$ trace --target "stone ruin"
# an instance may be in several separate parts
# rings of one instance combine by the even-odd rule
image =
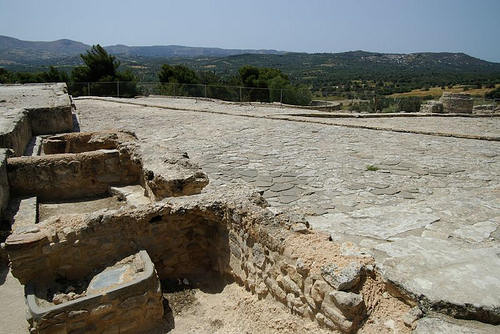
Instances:
[[[380,295],[411,310],[405,316],[404,322],[410,329],[421,315],[416,296],[411,296],[389,281],[384,282],[374,265],[374,259],[354,247],[347,253],[325,235],[311,230],[304,218],[285,213],[273,215],[260,193],[241,187],[228,187],[207,191],[208,177],[186,154],[160,146],[146,149],[132,132],[114,131],[82,133],[74,132],[71,102],[62,85],[46,85],[64,106],[39,110],[17,110],[7,113],[8,127],[2,123],[0,173],[2,215],[9,222],[11,231],[1,247],[8,257],[13,275],[24,285],[31,333],[150,333],[160,329],[164,315],[162,283],[182,278],[195,282],[205,280],[213,273],[229,281],[235,281],[260,298],[266,298],[285,305],[291,312],[327,328],[346,333],[354,333],[374,316]],[[498,322],[496,310],[484,310],[481,317],[492,322]],[[476,315],[460,309],[458,316],[473,319]]]
[[[467,94],[459,93],[443,92],[443,93],[439,101],[427,101],[421,104],[420,112],[427,113],[447,113],[470,114],[473,112],[473,99]]]
[[[425,113],[443,113],[443,105],[441,102],[431,100],[433,101],[427,101],[422,103],[420,107],[420,112]]]
[[[444,92],[439,101],[443,104],[443,112],[448,113],[464,113],[468,114],[472,113],[473,103],[473,99],[468,94],[456,93]]]

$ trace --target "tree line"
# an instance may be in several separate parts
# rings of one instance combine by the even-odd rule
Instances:
[[[158,77],[160,84],[158,88],[161,94],[181,96],[205,96],[233,101],[281,102],[291,104],[309,105],[311,101],[311,93],[307,87],[292,85],[288,76],[277,69],[261,67],[245,66],[239,68],[238,75],[225,79],[209,71],[196,71],[184,65],[174,65],[164,64],[161,68]],[[75,96],[83,95],[132,97],[142,93],[135,76],[130,70],[118,71],[121,62],[99,45],[95,45],[84,54],[80,55],[84,65],[74,67],[70,74],[51,66],[47,72],[11,72],[0,68],[0,83],[57,82],[66,82],[71,94]],[[119,81],[119,85],[112,84]]]

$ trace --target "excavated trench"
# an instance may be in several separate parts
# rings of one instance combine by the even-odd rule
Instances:
[[[285,215],[273,216],[260,195],[243,189],[227,189],[197,195],[206,183],[197,167],[184,175],[184,179],[172,178],[163,168],[166,162],[192,168],[184,154],[179,158],[162,158],[161,165],[148,165],[132,134],[116,132],[99,133],[73,133],[43,138],[39,156],[9,158],[7,168],[14,206],[12,233],[6,240],[5,248],[9,256],[13,275],[25,284],[30,326],[35,334],[77,331],[100,334],[104,328],[112,328],[122,333],[152,332],[243,332],[282,333],[337,331],[350,333],[360,329],[365,332],[376,331],[387,311],[395,319],[393,327],[403,332],[410,330],[401,321],[412,303],[383,293],[387,289],[373,269],[372,259],[362,255],[342,255],[340,248],[325,236],[311,231],[303,220]],[[172,198],[162,200],[170,191]]]

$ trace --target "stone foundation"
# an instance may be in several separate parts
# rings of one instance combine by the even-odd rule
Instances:
[[[137,139],[133,133],[110,131],[103,131],[99,132],[67,133],[48,137],[43,140],[43,145],[42,149],[44,154],[80,153],[85,152],[106,149],[116,149],[123,143],[136,141]]]
[[[328,240],[327,236],[312,233],[303,222],[284,215],[273,217],[270,211],[257,205],[263,201],[258,195],[249,196],[234,190],[186,198],[181,198],[138,208],[104,212],[85,217],[62,217],[38,224],[38,230],[30,233],[15,233],[7,239],[6,246],[11,262],[13,274],[23,283],[52,281],[57,277],[64,277],[70,280],[88,275],[91,268],[101,267],[111,260],[115,260],[144,248],[151,257],[161,279],[172,279],[183,277],[195,280],[212,271],[231,277],[261,298],[270,297],[287,306],[292,312],[316,321],[325,326],[352,333],[368,315],[363,288],[366,281],[373,279],[372,259],[361,255],[343,256],[340,252],[339,246]],[[310,249],[313,244],[317,251]]]
[[[148,196],[154,200],[160,200],[166,197],[190,195],[198,193],[208,184],[208,179],[198,166],[190,162],[188,157],[178,152],[170,152],[166,155],[153,158],[145,156],[134,135],[129,133],[107,131],[103,132],[64,134],[43,139],[42,147],[44,156],[16,157],[7,159],[7,170],[11,193],[15,196],[37,196],[43,200],[71,199],[109,194],[110,187],[140,184],[144,187]]]
[[[437,101],[425,101],[427,102],[421,104],[420,111],[420,112],[425,113],[443,113],[443,105],[441,102]]]
[[[31,196],[35,195],[45,200],[52,199],[65,199],[94,196],[106,194],[110,186],[117,185],[138,184],[140,174],[140,166],[127,159],[117,150],[100,150],[76,154],[64,154],[49,156],[23,157],[9,158],[7,168],[9,182],[12,194],[18,196]]]
[[[444,92],[439,101],[443,104],[443,112],[448,113],[468,113],[466,114],[472,113],[473,105],[473,101],[469,94],[456,93]]]
[[[71,100],[67,92],[67,88],[65,83],[57,83],[53,84],[6,85],[2,85],[2,96],[5,100],[0,109],[2,116],[0,120],[0,147],[10,148],[14,150],[16,156],[22,156],[26,147],[31,139],[32,135],[51,134],[72,131],[73,127],[73,121]]]

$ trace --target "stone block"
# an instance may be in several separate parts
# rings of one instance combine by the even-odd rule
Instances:
[[[423,103],[422,103],[420,107],[420,112],[425,113],[442,113],[443,111],[443,103],[438,101],[427,101]]]
[[[359,283],[361,274],[362,265],[357,262],[352,262],[344,268],[340,269],[334,264],[326,265],[321,268],[321,273],[326,282],[336,289],[336,290],[347,291],[355,287]]]
[[[440,99],[443,106],[443,112],[448,113],[466,113],[468,114],[472,113],[473,107],[473,99],[468,94],[444,92]]]
[[[329,297],[333,300],[334,304],[340,309],[344,316],[351,320],[358,316],[359,317],[364,310],[364,302],[362,296],[358,294],[350,292],[338,291],[333,291],[329,293]]]
[[[7,148],[12,150],[15,156],[22,156],[31,139],[32,135],[28,114],[24,109],[10,109],[0,108],[0,148]]]

